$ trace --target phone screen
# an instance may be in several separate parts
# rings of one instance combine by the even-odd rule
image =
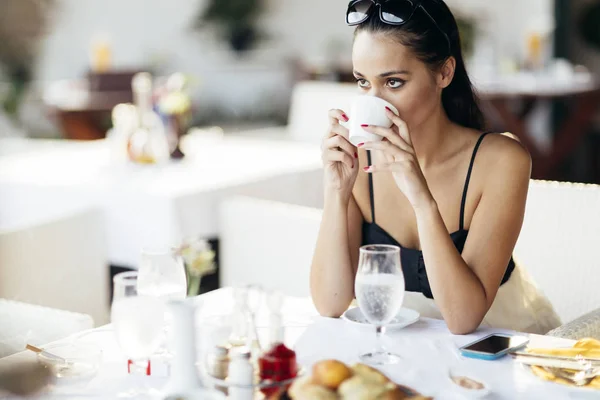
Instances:
[[[528,339],[526,337],[518,336],[508,336],[492,335],[468,346],[463,349],[467,350],[490,354],[497,354],[508,349],[520,347],[527,343]]]

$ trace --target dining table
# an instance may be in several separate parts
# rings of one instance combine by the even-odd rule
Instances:
[[[536,179],[556,180],[560,178],[559,171],[565,161],[574,155],[577,149],[584,144],[587,136],[593,128],[594,119],[600,109],[600,84],[595,76],[587,72],[581,72],[563,76],[557,73],[524,71],[507,75],[495,75],[486,79],[480,79],[476,86],[482,102],[494,116],[499,119],[501,127],[517,137],[528,150],[532,158],[532,177]],[[549,107],[556,102],[570,105],[562,109],[563,117],[556,129],[549,128],[547,143],[541,142],[532,129],[530,118],[545,107]],[[542,121],[536,120],[534,126]]]
[[[457,348],[491,333],[516,333],[510,331],[482,327],[469,335],[453,335],[448,329],[444,321],[420,317],[417,322],[403,328],[388,330],[384,337],[384,345],[401,356],[401,362],[377,368],[395,382],[409,387],[424,395],[439,399],[464,399],[463,394],[455,389],[448,372],[457,370],[481,380],[490,388],[489,399],[563,399],[598,398],[598,392],[566,386],[541,380],[525,367],[508,356],[492,361],[470,359],[462,356]],[[357,362],[360,353],[372,348],[375,343],[375,330],[372,326],[357,324],[342,318],[327,318],[319,316],[310,298],[284,297],[282,308],[285,344],[295,350],[298,362],[305,373],[310,373],[312,365],[321,360],[335,359],[350,365]],[[141,382],[159,391],[166,385],[169,379],[167,363],[152,359],[152,374],[148,377],[129,375],[127,371],[127,361],[120,349],[110,324],[76,334],[61,341],[74,343],[80,341],[97,345],[102,351],[102,361],[97,373],[92,379],[76,385],[56,384],[43,394],[43,399],[107,399],[116,398],[117,394]],[[201,344],[206,338],[207,321],[230,315],[234,307],[234,293],[232,288],[222,288],[187,300],[195,306],[195,323],[199,345],[196,346],[199,361],[207,347]],[[530,334],[529,346],[551,348],[572,346],[573,340]],[[267,307],[260,307],[256,314],[256,325],[259,338],[262,344],[269,333],[269,313]],[[24,351],[0,360],[0,375],[19,362],[35,360],[36,354]],[[0,395],[0,399],[14,399],[9,396]],[[33,343],[43,348],[45,344]]]
[[[101,209],[104,215],[108,261],[114,266],[137,269],[141,248],[159,248],[178,245],[187,237],[198,237],[211,240],[219,239],[219,206],[224,198],[236,195],[242,195],[281,201],[294,204],[317,204],[321,202],[321,168],[320,147],[316,145],[285,140],[267,139],[224,133],[220,127],[193,128],[182,140],[181,146],[186,155],[183,160],[174,160],[154,165],[138,164],[119,158],[121,150],[109,139],[91,141],[26,139],[0,140],[0,192],[11,205],[10,212],[0,213],[2,218],[18,221],[26,218],[34,212],[41,215],[56,208],[69,210],[88,205]],[[32,198],[43,199],[45,206],[32,211],[30,203]]]

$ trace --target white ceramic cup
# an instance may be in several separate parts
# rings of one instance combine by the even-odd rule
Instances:
[[[392,122],[387,116],[385,107],[389,108],[397,115],[399,115],[398,110],[390,103],[378,97],[365,95],[358,96],[353,100],[349,117],[350,120],[345,124],[349,130],[349,140],[355,147],[359,144],[371,141],[376,142],[384,139],[380,136],[366,131],[361,125],[365,124],[375,126],[379,126],[387,128],[392,127]]]

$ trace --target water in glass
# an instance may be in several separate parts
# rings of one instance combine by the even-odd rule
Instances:
[[[378,245],[369,245],[360,248],[359,264],[355,282],[355,293],[360,309],[369,322],[376,326],[376,349],[360,356],[362,362],[375,365],[396,363],[400,361],[400,356],[386,350],[381,343],[381,337],[384,332],[385,325],[390,323],[400,310],[404,299],[405,283],[401,265],[400,248],[396,246]]]

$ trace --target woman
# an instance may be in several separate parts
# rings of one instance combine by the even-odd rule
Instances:
[[[544,334],[560,323],[547,300],[540,294],[521,269],[516,268],[511,256],[522,225],[531,168],[531,159],[526,149],[509,135],[483,133],[484,121],[464,65],[457,24],[447,5],[442,0],[355,0],[350,3],[347,12],[347,24],[356,26],[353,54],[354,73],[361,94],[383,98],[399,109],[399,117],[387,109],[387,115],[394,124],[391,129],[365,125],[366,130],[384,137],[384,141],[362,143],[356,148],[348,141],[348,130],[340,123],[353,118],[342,110],[330,110],[330,130],[323,141],[323,158],[325,170],[325,201],[323,218],[311,270],[311,290],[314,302],[321,315],[339,317],[354,299],[354,285],[360,245],[391,244],[400,246],[407,291],[404,305],[418,310],[423,316],[443,318],[452,333],[468,334],[482,324]]]

